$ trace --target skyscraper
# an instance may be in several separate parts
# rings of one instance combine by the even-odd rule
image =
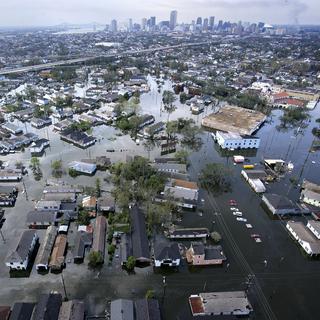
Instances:
[[[133,31],[133,23],[131,17],[129,20],[128,27],[128,31],[131,32]]]
[[[144,32],[146,29],[147,23],[147,19],[145,18],[143,18],[141,22],[141,28]]]
[[[214,28],[215,17],[213,16],[211,16],[209,20],[209,24],[210,30],[213,30]]]
[[[117,32],[117,20],[113,19],[111,22],[110,29],[111,32]]]
[[[208,18],[205,18],[203,22],[203,30],[207,31],[208,29],[208,25],[209,21]]]
[[[198,26],[202,26],[202,18],[200,17],[198,17],[196,21],[196,23]]]
[[[170,16],[170,25],[169,23],[170,30],[174,30],[175,26],[176,28],[177,20],[177,11],[175,10],[173,11],[171,11]]]
[[[155,28],[156,24],[156,18],[157,17],[154,16],[150,17],[150,28],[153,30]]]

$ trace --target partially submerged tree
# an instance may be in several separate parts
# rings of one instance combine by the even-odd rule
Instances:
[[[61,177],[63,172],[62,167],[62,161],[60,160],[55,160],[51,163],[52,175],[52,176],[56,178],[60,178]]]
[[[219,243],[220,242],[222,238],[220,234],[221,233],[216,232],[218,231],[213,231],[210,236],[211,236],[212,240],[216,243]]]
[[[103,264],[104,260],[102,254],[100,252],[96,251],[91,251],[89,254],[88,259],[89,257],[89,266],[93,268],[95,268]]]
[[[127,260],[126,265],[125,265],[127,270],[130,271],[134,270],[134,269],[136,262],[136,258],[132,256],[129,256]]]
[[[226,168],[223,164],[217,163],[211,163],[206,165],[206,166],[201,172],[199,179],[201,187],[205,189],[210,192],[225,192],[230,191],[231,185],[230,178],[231,174],[230,170]]]

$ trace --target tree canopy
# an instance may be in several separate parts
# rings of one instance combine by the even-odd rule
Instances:
[[[230,170],[227,169],[223,164],[217,163],[211,163],[206,165],[206,166],[201,172],[199,179],[201,187],[205,189],[210,192],[225,192],[230,190],[231,186],[230,178],[231,174]]]

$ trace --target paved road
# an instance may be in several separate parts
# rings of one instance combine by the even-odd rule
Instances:
[[[98,56],[90,56],[59,61],[48,63],[30,66],[11,69],[4,69],[0,70],[0,75],[5,75],[18,73],[22,73],[32,71],[36,71],[53,68],[54,67],[64,65],[81,63],[100,58],[112,58],[116,57],[118,58],[129,55],[133,55],[161,51],[169,50],[177,48],[182,48],[195,46],[204,45],[208,44],[210,42],[198,42],[196,43],[188,43],[171,46],[164,46],[156,48],[147,49],[141,50],[132,50],[119,53],[115,54],[104,55]]]

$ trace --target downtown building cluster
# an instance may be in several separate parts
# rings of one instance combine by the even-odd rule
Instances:
[[[106,30],[113,33],[122,31],[133,32],[138,32],[142,31],[147,32],[207,32],[223,33],[225,32],[234,34],[253,33],[259,33],[266,32],[279,35],[284,34],[286,30],[283,28],[275,28],[272,26],[263,22],[254,23],[238,21],[237,23],[222,20],[216,21],[215,16],[205,17],[198,17],[190,23],[178,23],[178,12],[174,10],[170,12],[169,20],[162,20],[158,22],[156,16],[152,16],[149,18],[142,18],[141,23],[133,22],[132,18],[128,19],[128,21],[120,24],[115,18],[106,26]]]

